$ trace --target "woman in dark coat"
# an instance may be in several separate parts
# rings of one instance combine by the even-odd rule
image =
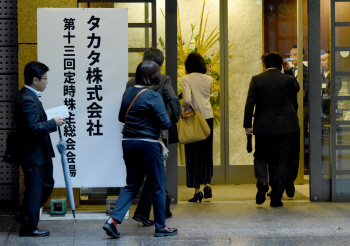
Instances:
[[[121,192],[110,217],[103,227],[108,235],[115,238],[119,238],[120,234],[117,230],[117,224],[121,224],[124,217],[139,190],[142,183],[146,175],[152,187],[152,193],[153,207],[155,222],[155,236],[157,237],[177,235],[177,229],[165,227],[165,175],[162,149],[159,140],[161,130],[168,129],[171,123],[162,99],[158,93],[152,90],[147,89],[146,87],[153,84],[159,84],[160,80],[160,70],[158,65],[152,61],[146,61],[139,64],[136,71],[136,85],[128,88],[124,93],[119,114],[119,121],[124,123],[122,144],[123,150],[123,157],[125,162],[127,174],[127,184]]]

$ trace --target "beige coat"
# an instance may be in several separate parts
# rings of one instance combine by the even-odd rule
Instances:
[[[211,95],[213,91],[213,78],[208,75],[199,73],[192,73],[187,75],[182,78],[183,91],[182,93],[184,101],[182,105],[186,112],[191,106],[196,110],[199,110],[205,119],[213,118],[213,111],[209,100]]]

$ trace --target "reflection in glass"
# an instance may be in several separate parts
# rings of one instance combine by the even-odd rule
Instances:
[[[337,146],[342,145],[350,145],[350,126],[338,126],[336,130],[336,144]]]
[[[340,72],[345,71],[349,71],[350,69],[350,55],[348,52],[344,51],[336,51],[335,54],[335,71],[339,71]],[[349,31],[350,33],[350,28]],[[349,45],[350,47],[350,42]]]
[[[335,21],[338,22],[350,22],[350,2],[335,2]]]
[[[337,195],[342,196],[349,196],[350,194],[350,175],[348,174],[344,174],[346,175],[336,175],[336,191]]]
[[[341,150],[337,150],[336,153],[336,170],[350,170],[350,149],[345,149]],[[347,140],[345,141],[350,141],[350,135],[345,135],[343,136],[342,137]]]

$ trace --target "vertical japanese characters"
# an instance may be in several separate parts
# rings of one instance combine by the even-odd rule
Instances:
[[[99,136],[103,136],[102,127],[102,107],[101,103],[103,99],[102,92],[103,71],[98,66],[101,54],[99,50],[101,43],[101,36],[98,35],[98,31],[100,20],[101,19],[92,15],[88,21],[87,20],[89,34],[86,36],[88,52],[87,57],[88,64],[86,71],[86,98],[87,102],[86,112],[87,126],[86,131],[89,137]],[[65,41],[63,57],[64,63],[64,80],[63,87],[64,103],[67,107],[69,111],[69,117],[65,119],[70,123],[70,126],[66,125],[64,127],[64,136],[67,137],[67,157],[71,177],[76,177],[77,174],[75,149],[76,145],[76,121],[75,117],[77,112],[75,96],[78,93],[84,93],[84,91],[77,91],[75,78],[76,74],[75,39],[75,19],[71,18],[64,18],[64,29],[65,33],[63,37]]]
[[[87,38],[89,41],[88,48],[90,51],[90,53],[87,58],[88,58],[90,62],[87,71],[86,70],[87,75],[86,79],[88,86],[86,89],[87,95],[88,95],[87,100],[90,104],[87,108],[87,116],[88,120],[87,125],[88,127],[86,131],[88,132],[89,136],[100,136],[104,135],[101,128],[103,127],[101,120],[102,116],[102,111],[103,107],[100,105],[104,97],[100,95],[100,91],[103,89],[101,84],[102,82],[103,72],[98,66],[100,59],[101,54],[100,54],[99,50],[101,43],[101,36],[98,36],[98,30],[99,26],[100,18],[96,17],[93,14],[90,19],[87,23],[91,26],[88,30],[92,33]]]
[[[70,173],[71,177],[76,177],[76,169],[75,160],[76,156],[75,152],[76,140],[76,123],[75,119],[76,103],[75,98],[76,92],[75,69],[75,46],[74,39],[75,25],[74,23],[75,19],[71,18],[64,18],[64,31],[67,33],[63,37],[65,41],[63,57],[64,74],[63,91],[64,99],[64,103],[67,107],[69,111],[69,117],[65,119],[71,125],[64,125],[64,136],[68,138],[66,141],[67,143],[67,152],[66,154],[69,166]]]

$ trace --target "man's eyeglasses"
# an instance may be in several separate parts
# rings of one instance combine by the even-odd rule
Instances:
[[[47,77],[43,78],[39,79],[41,80],[42,79],[47,81]]]

